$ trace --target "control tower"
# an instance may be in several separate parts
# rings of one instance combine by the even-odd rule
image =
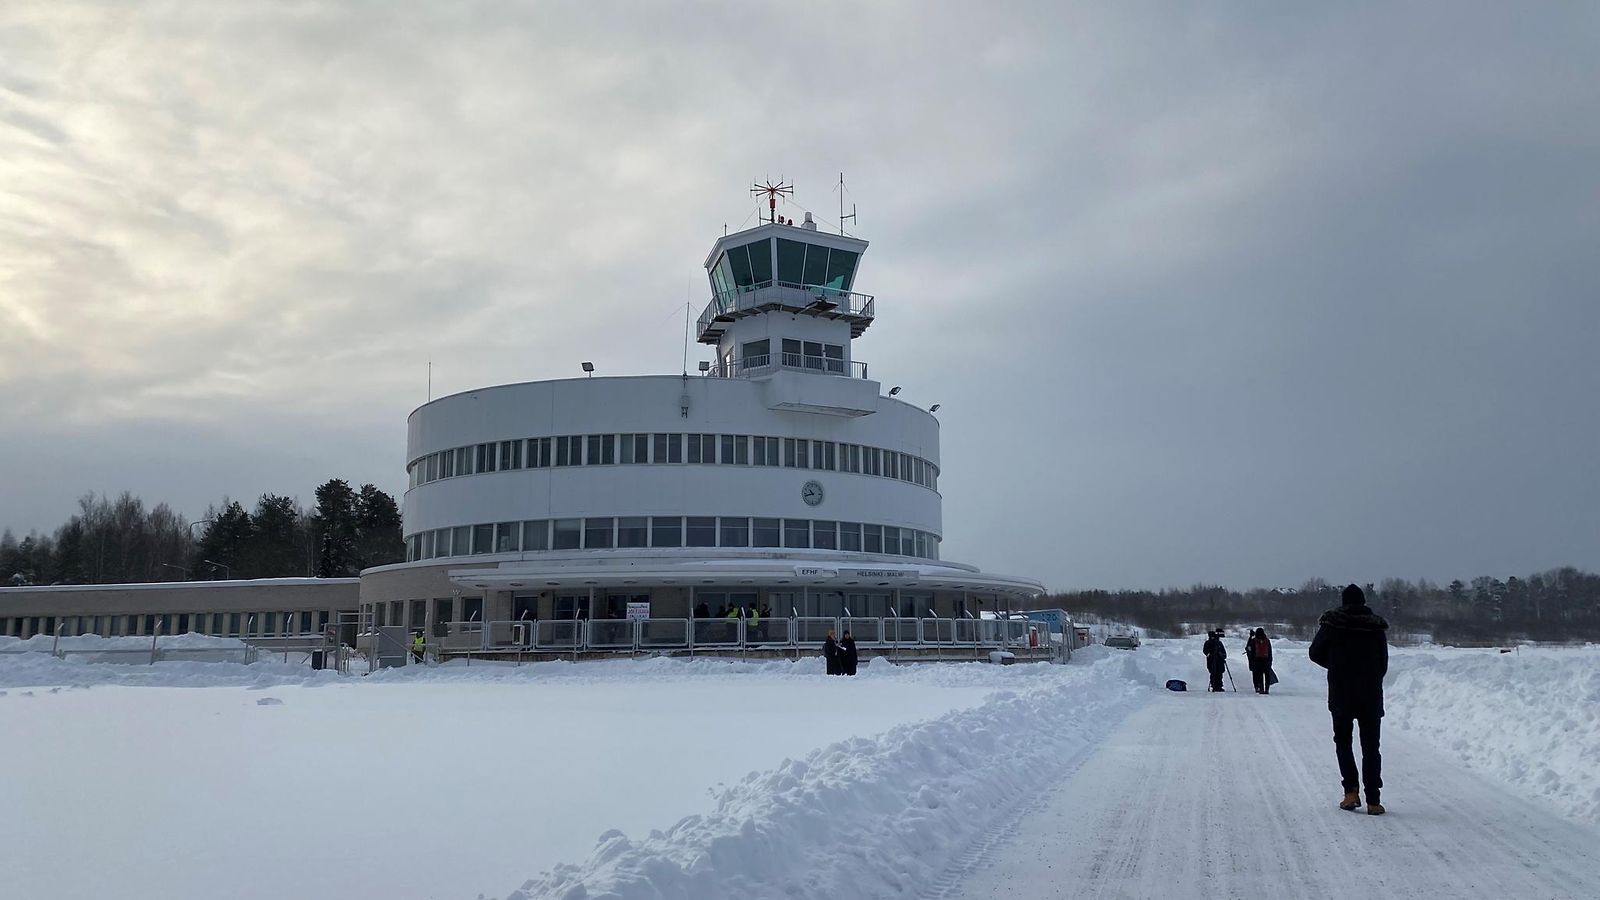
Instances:
[[[875,298],[853,290],[867,242],[850,236],[819,231],[809,212],[800,224],[773,214],[770,221],[716,240],[705,262],[712,295],[698,321],[698,341],[717,347],[711,374],[722,377],[765,378],[787,373],[867,379],[867,364],[853,358],[852,341],[870,327],[875,315]],[[862,415],[872,410],[863,409],[839,414]]]

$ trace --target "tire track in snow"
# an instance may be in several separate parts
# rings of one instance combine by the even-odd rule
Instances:
[[[1478,896],[1573,898],[1600,896],[1600,830],[1561,818],[1464,769],[1453,759],[1386,726],[1385,750],[1387,816],[1375,817],[1335,809],[1340,787],[1319,671],[1299,657],[1282,659],[1283,687],[1266,698],[1248,694],[1164,694],[1129,717],[1044,807],[1016,826],[1016,838],[994,849],[992,859],[949,900],[1013,900],[1017,898],[1200,898],[1273,895],[1315,898],[1381,896],[1395,900],[1439,900]],[[1159,647],[1153,658],[1181,672],[1188,656],[1163,655]]]
[[[946,900],[962,889],[965,882],[984,867],[995,848],[1015,838],[1020,823],[1043,808],[1054,791],[1046,790],[1029,797],[1025,802],[1009,805],[1002,803],[996,816],[988,824],[980,835],[935,878],[925,896],[926,900]],[[1085,760],[1098,751],[1104,739],[1130,715],[1148,701],[1148,696],[1143,702],[1127,705],[1115,719],[1101,718],[1093,730],[1085,732],[1085,742],[1065,759],[1059,770],[1053,773],[1052,787],[1077,772]]]

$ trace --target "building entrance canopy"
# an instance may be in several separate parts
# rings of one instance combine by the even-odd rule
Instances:
[[[831,590],[900,588],[979,592],[1022,598],[1044,594],[1044,586],[1029,580],[982,573],[970,568],[946,564],[884,564],[831,560],[725,558],[678,561],[667,559],[634,558],[625,560],[573,559],[562,565],[516,561],[478,568],[450,569],[448,578],[463,589],[533,591],[557,588],[678,586],[682,587],[795,586],[823,587]]]

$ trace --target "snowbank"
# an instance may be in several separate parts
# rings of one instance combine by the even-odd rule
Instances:
[[[65,651],[84,651],[150,650],[152,640],[150,636],[128,636],[104,637],[92,634],[57,638],[47,634],[39,634],[26,639],[11,637],[0,637],[0,653],[19,652],[50,652],[54,649]],[[155,637],[159,649],[210,650],[238,650],[246,646],[242,640],[192,633]]]
[[[1387,723],[1418,735],[1461,759],[1465,764],[1524,793],[1545,800],[1576,820],[1600,824],[1600,645],[1581,648],[1559,649],[1524,648],[1516,653],[1437,648],[1393,652],[1386,692]]]
[[[903,897],[924,893],[948,866],[1026,801],[1043,795],[1130,710],[1151,697],[1159,682],[1136,655],[1113,657],[1103,651],[1083,653],[1084,666],[1033,666],[1012,690],[994,693],[983,706],[837,743],[768,771],[755,773],[717,794],[714,812],[687,817],[669,829],[634,840],[617,831],[604,833],[588,861],[558,866],[510,895],[507,900],[732,900]],[[1021,667],[929,666],[944,677],[1018,673]]]
[[[1062,684],[1060,667],[963,664],[894,667],[874,660],[854,679],[827,677],[815,660],[759,662],[658,659],[520,667],[464,663],[347,678],[264,662],[249,666],[212,664],[84,665],[36,653],[0,658],[0,678],[15,678],[22,665],[35,685],[62,685],[68,675],[90,687],[0,687],[0,722],[25,739],[0,741],[0,789],[8,814],[0,817],[0,845],[9,851],[1,896],[163,900],[217,896],[219,884],[233,900],[281,900],[286,889],[282,878],[239,878],[274,859],[314,896],[503,897],[533,874],[589,856],[597,836],[614,828],[645,836],[694,814],[714,814],[720,798],[749,771],[771,772],[815,752],[963,710],[980,709],[995,692],[1031,693]],[[184,686],[185,691],[136,686],[134,674],[153,684]],[[990,715],[972,717],[998,731],[1007,725]],[[969,758],[992,767],[995,759],[963,749]]]

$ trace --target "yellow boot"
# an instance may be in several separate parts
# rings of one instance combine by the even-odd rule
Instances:
[[[1359,804],[1359,796],[1357,792],[1353,791],[1347,791],[1344,795],[1343,799],[1339,804],[1339,808],[1343,810],[1350,811],[1356,809]]]

